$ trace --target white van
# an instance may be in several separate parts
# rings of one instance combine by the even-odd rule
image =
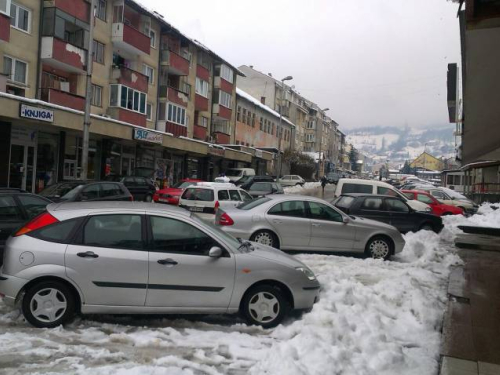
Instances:
[[[386,195],[396,196],[406,201],[406,203],[416,211],[427,212],[431,212],[432,210],[428,204],[415,200],[410,200],[403,194],[391,185],[382,181],[358,179],[351,179],[341,178],[336,186],[335,197],[336,198],[343,194],[354,193]]]
[[[226,171],[225,174],[231,181],[231,182],[235,182],[245,176],[255,176],[255,170],[251,168],[231,168]]]
[[[252,200],[252,196],[242,189],[237,187],[231,183],[200,182],[195,186],[187,187],[183,192],[179,200],[179,206],[187,209],[193,212],[211,214],[215,214],[218,208],[234,207],[244,202]]]

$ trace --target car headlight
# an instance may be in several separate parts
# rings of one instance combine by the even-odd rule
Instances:
[[[425,210],[425,212],[430,212],[433,210],[429,207],[426,207]]]
[[[309,268],[303,267],[296,267],[296,270],[300,272],[304,273],[305,276],[311,281],[312,281],[316,280],[316,276],[314,274]]]

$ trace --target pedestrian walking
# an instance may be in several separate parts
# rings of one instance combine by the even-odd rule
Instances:
[[[321,182],[323,197],[324,195],[324,193],[325,187],[327,183],[327,179],[325,175],[321,178]]]

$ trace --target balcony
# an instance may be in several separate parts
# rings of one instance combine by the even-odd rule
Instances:
[[[69,1],[65,0],[53,0],[55,7],[60,9],[66,13],[87,23],[89,22],[90,14],[90,2],[85,0],[73,0]]]
[[[231,109],[225,107],[219,104],[213,104],[213,108],[212,111],[214,115],[223,119],[230,120],[232,112]]]
[[[147,127],[147,122],[146,115],[136,112],[132,111],[122,108],[115,107],[111,107],[107,109],[107,114],[113,118],[120,121],[143,127]]]
[[[196,94],[195,97],[195,110],[200,111],[205,111],[205,112],[209,110],[209,99],[203,96]]]
[[[133,88],[139,91],[147,93],[148,89],[148,76],[126,67],[122,66],[116,67],[116,66],[112,68],[112,79],[116,82],[114,83],[122,84],[128,87]]]
[[[86,72],[87,51],[83,49],[54,37],[46,36],[42,37],[41,50],[41,58],[45,64],[49,65],[57,69],[61,69],[67,72],[81,74]]]
[[[227,81],[219,76],[215,76],[217,77],[214,77],[214,88],[223,90],[224,91],[230,93],[233,91],[233,84]]]
[[[190,65],[190,61],[186,56],[182,56],[170,50],[166,49],[162,49],[161,54],[161,64],[166,66],[168,74],[186,76],[184,75],[189,75]]]
[[[136,55],[140,55],[144,54],[149,55],[150,51],[151,40],[149,36],[144,34],[138,30],[131,26],[125,23],[112,23],[112,41],[118,48],[122,49],[127,52]]]
[[[85,97],[77,95],[64,91],[52,88],[41,88],[41,99],[46,102],[59,105],[65,107],[71,108],[77,110],[83,111],[85,106]]]
[[[220,133],[228,135],[231,135],[231,128],[230,121],[220,120],[216,120],[212,122],[212,132],[216,133]]]

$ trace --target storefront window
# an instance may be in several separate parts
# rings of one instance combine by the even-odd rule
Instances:
[[[72,136],[67,136],[66,138],[65,157],[63,167],[64,168],[63,175],[63,179],[76,179],[80,178],[81,172],[82,148],[82,140],[80,137]],[[88,170],[87,177],[90,181],[99,178],[100,158],[100,142],[94,139],[89,139]]]
[[[192,178],[197,179],[201,178],[201,171],[200,160],[196,158],[188,158],[187,160],[187,164],[188,178]]]
[[[58,135],[42,133],[38,133],[38,137],[37,160],[36,173],[35,192],[38,193],[46,187],[56,183],[57,177],[58,142],[59,138]]]

